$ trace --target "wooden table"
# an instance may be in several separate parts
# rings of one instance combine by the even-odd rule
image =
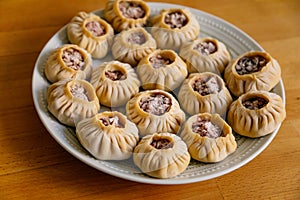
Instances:
[[[34,107],[31,92],[32,73],[36,59],[43,47],[53,34],[66,24],[79,11],[91,11],[104,8],[105,2],[101,0],[70,0],[66,1],[56,0],[22,0],[0,0],[0,133],[0,199],[165,199],[300,199],[300,136],[300,76],[300,0],[260,0],[250,1],[230,0],[208,1],[174,0],[165,0],[165,2],[181,4],[208,12],[224,19],[240,28],[251,36],[267,51],[278,60],[282,68],[282,77],[285,87],[287,103],[286,105],[287,117],[273,142],[258,156],[248,164],[226,175],[206,181],[191,184],[162,186],[137,183],[117,178],[98,171],[77,160],[56,143],[44,127],[38,117]]]

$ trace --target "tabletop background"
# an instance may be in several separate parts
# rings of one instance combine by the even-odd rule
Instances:
[[[63,149],[50,135],[44,127],[38,117],[34,107],[31,92],[32,73],[36,59],[46,42],[79,11],[84,11],[88,12],[104,8],[106,2],[102,0],[42,0],[0,0],[0,199],[151,199],[300,199],[300,160],[299,141],[300,112],[300,0],[217,0],[213,1],[183,0],[164,0],[164,2],[180,4],[202,10],[222,18],[243,30],[253,38],[267,51],[278,60],[282,68],[282,76],[286,93],[286,106],[287,116],[277,135],[270,145],[259,155],[246,165],[226,175],[206,181],[196,183],[180,185],[151,185],[132,182],[114,177],[93,169],[75,158]]]

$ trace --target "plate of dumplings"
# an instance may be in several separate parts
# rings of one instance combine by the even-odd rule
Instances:
[[[82,11],[78,13],[50,39],[40,53],[33,72],[32,85],[33,100],[40,119],[53,138],[70,154],[92,167],[110,175],[137,182],[155,184],[182,184],[202,181],[218,177],[233,171],[246,164],[256,157],[271,143],[286,116],[285,105],[285,92],[281,77],[281,69],[279,63],[254,40],[237,27],[209,13],[175,4],[157,3],[150,3],[140,0],[108,0],[104,9],[89,13]]]

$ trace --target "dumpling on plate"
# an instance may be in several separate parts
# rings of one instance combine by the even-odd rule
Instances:
[[[111,112],[108,111],[97,114],[90,118],[84,119],[79,122],[76,127],[76,134],[80,142],[84,148],[88,151],[96,158],[102,160],[121,160],[128,159],[132,155],[134,148],[137,144],[139,139],[138,130],[135,124],[128,120],[124,114],[115,111]]]
[[[66,44],[60,47],[59,47],[52,51],[46,62],[45,67],[45,74],[47,79],[52,83],[56,82],[60,80],[73,78],[86,79],[88,80],[90,78],[92,71],[92,60],[90,54],[84,49],[76,45]]]
[[[92,13],[79,12],[76,16],[72,18],[72,19],[67,26],[67,32],[68,38],[70,42],[79,46],[85,49],[95,58],[102,58],[106,56],[110,49],[111,44],[113,39],[114,33],[113,29],[109,23],[102,19],[98,16]]]
[[[170,49],[177,50],[185,43],[198,37],[200,30],[200,26],[194,15],[190,11],[189,9],[173,8],[163,10],[157,15],[152,18],[152,24],[151,33],[155,39],[157,43],[158,48],[165,49]]]
[[[140,0],[108,0],[106,4],[104,16],[106,20],[110,23],[117,32],[121,32],[122,30],[126,30],[131,28],[140,27],[146,25],[147,20],[150,15],[150,9],[149,7],[144,1]]]
[[[218,74],[222,74],[225,68],[230,61],[231,57],[225,45],[221,42],[216,39],[208,37],[203,38],[198,38],[192,41],[186,43],[181,47],[179,55],[184,59],[187,64],[188,69],[189,73],[202,72],[212,72]]]
[[[140,82],[133,68],[129,64],[116,61],[106,62],[102,63],[97,67],[94,70],[92,74],[91,83],[95,89],[98,98],[101,104],[110,107],[116,107],[120,106],[125,105],[130,98],[139,92]]]
[[[168,91],[172,91],[181,85],[184,80],[188,74],[186,65],[184,61],[179,57],[175,51],[171,50],[156,50],[144,57],[139,63],[137,67],[137,73],[142,81],[142,86],[145,90],[150,89],[159,89]]]
[[[230,126],[217,114],[204,113],[200,113],[192,116],[187,120],[181,133],[180,136],[187,145],[192,158],[199,161],[208,163],[212,163],[221,161],[236,150],[237,146],[234,135],[232,134],[232,130]]]
[[[99,102],[94,89],[92,85],[88,82],[84,80],[77,79],[65,79],[67,80],[62,80],[55,83],[49,86],[48,91],[47,100],[48,98],[48,110],[62,123],[74,127],[77,123],[79,121],[85,118],[89,118],[98,113],[100,109]]]
[[[281,97],[277,94],[265,91],[251,91],[242,95],[235,101],[231,105],[228,112],[227,119],[233,130],[241,135],[253,138],[260,137],[272,133],[282,122],[285,119],[286,115],[285,107]]]
[[[178,96],[179,101],[182,107],[185,111],[191,115],[204,112],[213,113],[217,113],[225,117],[228,108],[232,101],[232,98],[229,91],[228,91],[222,78],[214,73],[208,72],[202,73],[192,73],[183,83],[179,91]]]
[[[224,74],[224,78],[227,85],[230,91],[237,97],[247,92],[252,91],[258,91],[260,90],[269,91],[275,86],[279,83],[281,76],[281,69],[279,64],[270,54],[266,52],[254,51],[244,53],[237,58],[229,63],[225,70]]]
[[[188,152],[186,144],[182,140],[181,138],[174,134],[165,132],[163,133],[155,133],[152,135],[148,135],[142,138],[138,145],[134,148],[133,158],[135,165],[142,169],[140,170],[150,176],[158,178],[170,178],[175,176],[181,173],[188,167],[190,160],[190,155]]]
[[[129,100],[126,106],[126,114],[129,119],[136,124],[139,129],[141,137],[142,136],[159,132],[167,132],[177,134],[180,128],[180,125],[184,122],[185,118],[185,114],[180,108],[179,104],[175,98],[169,93],[161,90],[148,90],[139,93]]]
[[[136,66],[139,61],[144,57],[151,53],[152,52],[156,49],[156,42],[152,36],[143,28],[142,27],[138,27],[123,31],[117,35],[116,36],[113,43],[112,47],[112,51],[113,57],[117,60],[131,64],[132,66]]]

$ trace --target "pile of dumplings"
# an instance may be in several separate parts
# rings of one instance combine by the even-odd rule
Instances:
[[[79,12],[67,25],[67,35],[70,43],[53,50],[47,60],[45,66],[45,74],[50,84],[47,96],[49,111],[63,124],[76,128],[76,134],[79,141],[86,150],[98,160],[122,160],[132,158],[134,163],[143,173],[155,178],[171,178],[183,172],[188,166],[192,158],[200,162],[209,163],[220,162],[236,150],[237,144],[232,130],[243,136],[253,138],[261,137],[273,132],[285,118],[285,108],[281,97],[269,91],[281,80],[281,70],[278,62],[266,52],[250,51],[232,59],[225,45],[214,37],[199,38],[200,26],[194,15],[188,9],[174,8],[163,10],[158,14],[150,17],[150,8],[143,0],[108,0],[102,17],[92,13]],[[93,60],[106,58],[110,54],[115,59],[93,66]]]

